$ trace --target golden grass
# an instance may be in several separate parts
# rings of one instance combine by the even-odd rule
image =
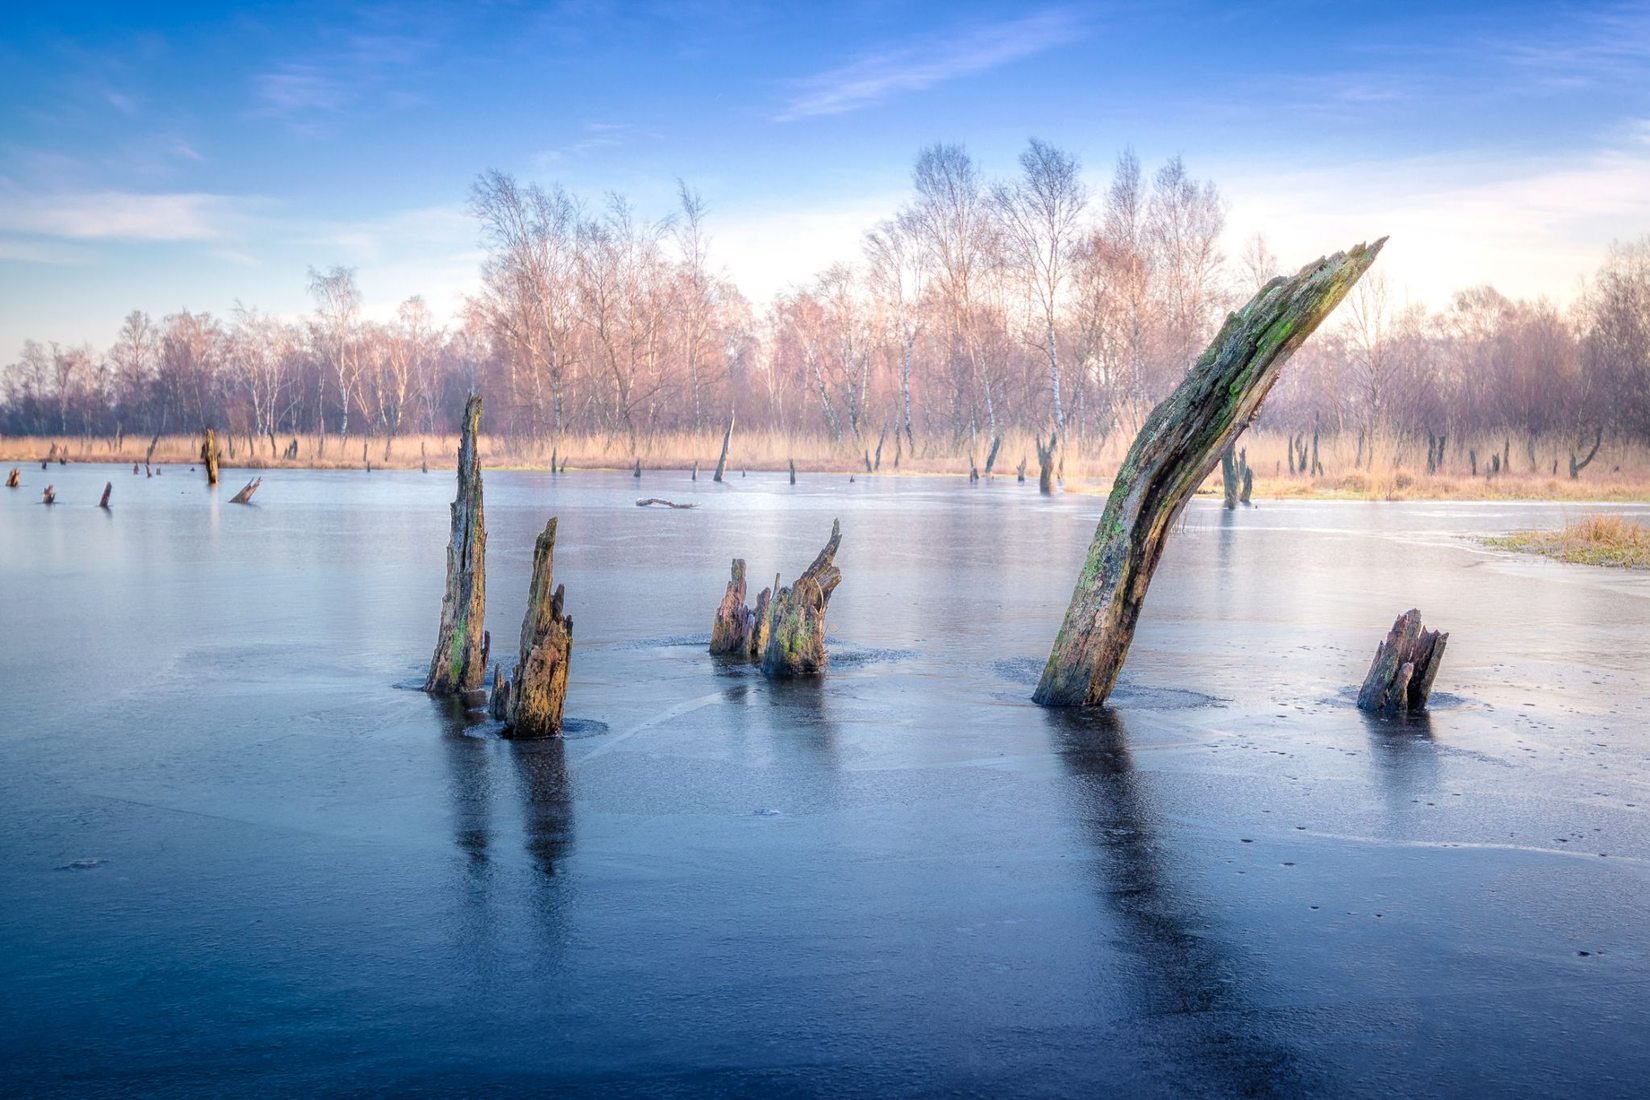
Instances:
[[[1325,473],[1316,477],[1290,474],[1284,435],[1253,431],[1241,438],[1254,474],[1254,499],[1442,500],[1531,499],[1606,501],[1650,501],[1650,452],[1642,447],[1610,447],[1575,481],[1567,477],[1568,449],[1543,443],[1532,465],[1527,448],[1514,444],[1510,472],[1487,475],[1488,454],[1502,449],[1502,440],[1477,442],[1480,474],[1474,476],[1452,442],[1450,460],[1435,474],[1424,473],[1425,447],[1381,441],[1359,467],[1355,437],[1323,437],[1320,454]],[[594,436],[565,436],[555,444],[556,455],[572,470],[629,469],[638,458],[645,469],[686,471],[697,461],[702,478],[711,475],[721,445],[721,431],[664,433],[638,442]],[[877,439],[839,441],[775,431],[736,431],[729,460],[731,470],[784,471],[792,460],[800,474],[864,474],[867,452],[874,461]],[[225,468],[273,468],[362,469],[363,439],[326,438],[298,436],[299,456],[295,462],[271,456],[267,439],[251,443],[243,436],[219,440]],[[880,474],[966,476],[971,458],[983,473],[989,441],[981,437],[972,444],[919,437],[915,453],[897,444],[891,434],[883,443]],[[128,434],[118,448],[109,438],[0,437],[0,463],[40,462],[56,443],[75,462],[142,463],[149,438]],[[1107,493],[1133,433],[1118,432],[1102,444],[1081,440],[1063,454],[1066,491],[1100,495]],[[457,449],[456,435],[416,435],[397,438],[387,451],[382,439],[365,440],[365,455],[374,468],[417,468],[425,456],[432,468],[451,467]],[[483,463],[491,469],[546,469],[551,445],[484,436],[479,444]],[[1029,431],[1006,432],[994,473],[1011,479],[1023,458],[1031,481],[1037,476],[1034,440]],[[198,462],[199,437],[164,436],[155,449],[154,462],[170,467]],[[1201,491],[1220,493],[1218,468]]]
[[[1559,531],[1522,531],[1482,540],[1488,546],[1542,555],[1573,563],[1643,569],[1650,569],[1650,528],[1617,515],[1592,514],[1568,523]]]

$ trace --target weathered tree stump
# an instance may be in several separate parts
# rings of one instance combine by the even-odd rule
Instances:
[[[642,469],[639,457],[635,461],[633,472],[633,477],[639,480],[642,475]]]
[[[1578,460],[1577,451],[1572,449],[1569,460],[1569,475],[1572,480],[1578,479],[1580,472],[1590,465],[1598,453],[1602,442],[1602,429],[1595,430],[1595,439],[1591,449],[1585,458]]]
[[[112,482],[106,482],[106,486],[101,495],[98,507],[107,510],[110,508],[110,499],[112,492]]]
[[[746,561],[735,557],[732,561],[731,577],[723,600],[715,614],[708,651],[713,655],[736,655],[748,658],[754,613],[746,605]]]
[[[995,463],[1003,441],[1001,435],[997,435],[992,440],[984,466],[984,476],[989,479],[992,475]]]
[[[696,482],[699,464],[697,460],[694,460],[691,469],[690,480]]]
[[[1377,652],[1358,696],[1357,707],[1375,713],[1401,714],[1425,709],[1448,639],[1448,633],[1424,630],[1419,610],[1412,609],[1399,616],[1385,640],[1378,645]]]
[[[247,504],[253,495],[261,485],[261,475],[249,482],[231,498],[230,503]]]
[[[421,469],[421,473],[428,473],[427,451],[425,441],[421,440],[420,445]]]
[[[503,736],[519,739],[555,737],[561,735],[570,661],[572,619],[564,614],[564,587],[553,585],[553,560],[558,518],[552,517],[536,541],[528,602],[521,633],[519,656],[512,676],[500,686],[495,672],[495,697],[490,709],[504,721]]]
[[[20,484],[20,472],[18,468],[13,467],[8,474],[5,484],[7,488],[17,488]]]
[[[457,494],[451,506],[451,534],[447,555],[447,573],[439,633],[425,687],[431,693],[452,694],[480,690],[486,673],[485,616],[485,552],[486,542],[481,471],[477,442],[482,405],[480,394],[471,394],[466,402],[457,465]]]
[[[1036,451],[1040,466],[1039,481],[1039,493],[1051,496],[1053,489],[1055,458],[1058,448],[1058,437],[1056,431],[1051,430],[1047,444],[1042,441],[1040,434],[1034,437]]]
[[[1253,470],[1245,463],[1242,469],[1242,485],[1239,497],[1239,501],[1243,506],[1248,507],[1252,505],[1253,475]]]
[[[713,478],[715,482],[719,483],[723,481],[731,440],[731,436],[735,422],[735,415],[731,410],[729,417],[722,444],[721,450]]]
[[[55,492],[53,484],[48,484],[43,492],[42,503],[46,505],[51,505],[55,504]]]
[[[771,597],[766,617],[768,635],[762,658],[762,672],[771,678],[822,675],[827,663],[825,613],[832,593],[840,582],[841,575],[833,561],[841,539],[840,520],[834,520],[830,539],[817,557],[792,586],[778,588]]]
[[[1020,483],[1024,483],[1026,479],[1027,458],[1022,456],[1016,471],[1017,481]]]
[[[770,633],[770,619],[769,615],[772,596],[779,587],[780,575],[776,573],[775,582],[771,588],[764,588],[759,594],[752,615],[747,656],[753,663],[760,663],[765,653]]]
[[[788,460],[789,468],[789,483],[794,486],[796,483],[796,471],[794,459]]]
[[[980,479],[979,471],[973,454],[971,453],[969,457],[969,479],[971,484],[976,484]]]
[[[1072,706],[1103,703],[1112,689],[1126,655],[1152,575],[1159,561],[1172,523],[1226,449],[1255,416],[1287,359],[1344,297],[1378,255],[1384,240],[1316,261],[1291,278],[1273,278],[1239,311],[1230,315],[1218,335],[1170,396],[1153,410],[1134,441],[1120,469],[1034,698],[1041,705]]]
[[[1223,498],[1223,507],[1227,510],[1235,510],[1237,506],[1240,477],[1233,448],[1230,444],[1221,454],[1220,461],[1222,476]]]
[[[209,486],[217,486],[219,478],[219,452],[212,429],[207,427],[204,431],[204,438],[200,451],[201,459],[204,466]]]

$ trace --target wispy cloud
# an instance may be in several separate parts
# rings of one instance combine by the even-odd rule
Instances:
[[[280,121],[297,133],[315,137],[326,133],[340,119],[352,114],[404,107],[422,98],[401,84],[435,48],[440,38],[439,17],[428,12],[377,9],[357,12],[362,25],[321,34],[322,44],[302,56],[290,58],[252,76],[254,115]]]
[[[775,119],[784,122],[862,110],[895,95],[926,90],[940,84],[985,72],[1080,39],[1087,31],[1075,13],[1065,9],[1049,9],[1015,20],[973,25],[961,30],[877,50],[841,66],[798,81],[799,93]]]
[[[0,232],[82,241],[137,241],[162,242],[215,241],[236,235],[256,200],[205,193],[162,193],[148,194],[113,191],[42,195],[0,189]]]

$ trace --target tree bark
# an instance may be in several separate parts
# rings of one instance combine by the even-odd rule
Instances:
[[[261,485],[261,477],[257,477],[251,481],[231,498],[230,503],[247,504],[253,495]]]
[[[780,575],[776,573],[775,582],[771,588],[765,588],[759,593],[752,617],[747,656],[750,661],[759,664],[763,659],[771,632],[770,608],[772,596],[779,588]]]
[[[768,635],[762,658],[762,672],[769,677],[815,676],[823,673],[827,664],[825,612],[832,593],[842,577],[833,561],[841,539],[840,520],[834,520],[830,539],[812,564],[803,572],[792,586],[776,589],[770,600],[766,621]]]
[[[752,612],[746,605],[746,561],[735,557],[732,561],[731,576],[724,598],[715,614],[708,651],[713,655],[731,655],[748,656],[749,644],[753,617]]]
[[[735,416],[731,411],[725,431],[720,454],[713,479],[717,484],[723,481],[731,440],[731,435],[734,428]]]
[[[217,486],[219,478],[218,450],[212,428],[206,428],[200,453],[205,470],[209,486]]]
[[[553,516],[536,540],[533,571],[521,634],[518,660],[513,674],[501,687],[495,673],[495,700],[490,710],[504,721],[503,736],[517,739],[531,739],[561,736],[570,662],[572,619],[563,613],[565,595],[563,586],[555,586],[552,593],[554,549],[558,520]]]
[[[486,648],[484,637],[486,539],[481,471],[477,443],[482,404],[480,394],[472,394],[466,402],[458,458],[456,498],[451,506],[451,534],[447,555],[447,575],[439,634],[425,687],[428,692],[451,695],[481,689],[486,672]]]
[[[1419,610],[1411,609],[1398,617],[1385,640],[1379,644],[1374,660],[1359,693],[1357,704],[1360,709],[1376,713],[1399,714],[1425,709],[1449,634],[1424,630]]]
[[[13,467],[8,474],[5,484],[7,488],[17,488],[20,484],[20,472],[18,468]]]
[[[110,508],[110,499],[112,492],[112,482],[106,482],[106,486],[101,495],[99,507],[106,510]]]
[[[1215,339],[1172,394],[1151,412],[1122,464],[1033,700],[1046,706],[1074,706],[1103,703],[1112,690],[1129,646],[1150,581],[1174,520],[1230,444],[1256,414],[1289,357],[1335,307],[1378,256],[1385,239],[1311,263],[1292,278],[1273,278],[1245,307],[1230,316]]]
[[[1051,432],[1046,446],[1040,436],[1034,437],[1037,455],[1040,464],[1039,483],[1039,493],[1051,496],[1053,489],[1055,458],[1059,445],[1058,430]]]

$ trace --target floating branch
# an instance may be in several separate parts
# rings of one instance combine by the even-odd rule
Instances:
[[[768,635],[762,657],[762,672],[771,677],[809,676],[823,674],[827,662],[825,614],[832,593],[842,579],[833,561],[841,539],[840,520],[834,520],[831,537],[815,560],[790,587],[778,588],[771,597],[765,618]]]
[[[248,504],[253,495],[261,485],[261,476],[251,481],[231,498],[231,503]]]
[[[1153,410],[1131,446],[1119,472],[1034,698],[1041,705],[1068,706],[1103,703],[1113,687],[1130,644],[1147,589],[1173,521],[1226,449],[1253,418],[1289,357],[1344,297],[1377,256],[1385,239],[1316,261],[1291,278],[1275,277],[1239,311],[1230,315],[1218,335],[1171,395]]]
[[[642,507],[654,505],[662,505],[672,509],[690,509],[696,507],[694,502],[678,503],[661,498],[643,498],[636,501],[637,506]]]
[[[483,686],[486,668],[486,646],[484,629],[486,540],[481,472],[477,443],[482,404],[480,394],[471,394],[465,406],[457,469],[457,494],[451,506],[451,534],[447,555],[447,573],[439,633],[425,688],[432,693],[453,694],[478,690]]]
[[[1360,709],[1376,713],[1399,714],[1425,709],[1449,637],[1448,633],[1424,630],[1420,612],[1413,608],[1399,616],[1385,640],[1378,645],[1375,657],[1359,693],[1357,704]]]
[[[528,602],[521,633],[519,656],[513,675],[501,684],[495,671],[495,691],[489,710],[504,721],[504,737],[523,739],[555,737],[561,735],[570,661],[572,620],[563,614],[564,588],[556,585],[552,593],[554,548],[558,521],[553,516],[536,541]]]

